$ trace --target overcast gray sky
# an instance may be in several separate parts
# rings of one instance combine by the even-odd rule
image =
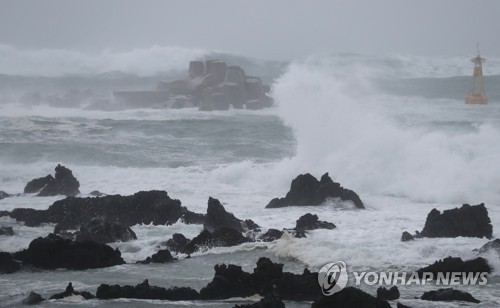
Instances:
[[[468,55],[475,52],[476,42],[480,42],[482,53],[487,56],[500,56],[500,0],[420,0],[416,1],[394,0],[325,1],[317,0],[258,0],[248,1],[228,0],[180,1],[166,0],[43,0],[0,0],[0,43],[30,49],[49,48],[98,52],[107,49],[120,51],[157,45],[217,50],[267,59],[288,59],[301,58],[313,53],[331,52],[335,53],[350,52],[371,55],[398,53],[441,56]]]

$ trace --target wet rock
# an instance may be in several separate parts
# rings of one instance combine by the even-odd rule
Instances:
[[[175,252],[179,252],[183,251],[185,247],[189,244],[190,240],[186,238],[183,234],[182,234],[177,233],[173,234],[171,239],[167,240],[165,244],[170,250]]]
[[[436,291],[429,291],[424,293],[421,298],[422,300],[435,301],[462,301],[476,303],[480,303],[480,301],[475,298],[469,293],[452,289],[454,288],[448,288],[444,289],[440,289]]]
[[[162,287],[150,286],[148,280],[145,281],[135,286],[131,286],[125,285],[125,286],[102,284],[97,289],[96,297],[100,299],[134,298],[139,299],[146,299],[169,300],[173,301],[188,300],[196,300],[200,298],[199,293],[195,290],[190,288],[184,287],[179,288],[175,287],[168,289]]]
[[[15,272],[19,270],[20,269],[20,265],[18,262],[14,261],[11,254],[7,252],[0,252],[0,274],[10,274]]]
[[[90,196],[98,197],[105,196],[106,194],[99,192],[101,191],[95,190],[89,193]]]
[[[284,308],[286,307],[279,296],[270,296],[262,298],[258,303],[239,305],[235,305],[234,308]]]
[[[182,216],[181,218],[183,223],[188,224],[203,224],[206,219],[206,215],[204,214],[196,213],[188,211],[186,211]]]
[[[23,298],[22,304],[27,305],[36,305],[40,303],[45,300],[41,295],[35,292],[31,291],[29,295],[24,299]]]
[[[485,244],[481,247],[478,251],[479,254],[483,254],[487,253],[491,251],[495,251],[500,257],[500,239],[496,238],[498,239],[496,239]]]
[[[85,291],[80,292],[74,290],[71,282],[70,281],[64,292],[52,295],[49,299],[49,300],[58,299],[62,299],[67,297],[77,295],[75,296],[80,296],[87,300],[95,298],[95,296],[89,292]]]
[[[243,233],[244,230],[241,220],[237,218],[231,213],[227,212],[220,202],[216,199],[209,197],[206,218],[204,222],[204,228],[211,232],[224,227],[233,229]]]
[[[36,193],[43,189],[45,187],[51,182],[55,180],[53,176],[49,174],[47,176],[31,180],[32,181],[28,182],[24,189],[24,193]]]
[[[168,263],[172,262],[177,259],[173,257],[172,256],[169,250],[165,249],[166,250],[161,250],[149,257],[142,261],[138,261],[137,263],[145,264],[154,263]]]
[[[123,226],[128,227],[138,224],[170,225],[174,223],[186,213],[189,212],[186,208],[181,206],[181,202],[175,199],[171,199],[166,191],[142,191],[130,196],[111,195],[97,198],[89,197],[85,198],[69,197],[55,202],[46,210],[38,210],[21,208],[13,210],[10,214],[11,217],[19,221],[24,221],[27,226],[37,226],[43,223],[51,223],[60,224],[59,228],[62,230],[70,229],[75,230],[88,223],[98,216],[106,221],[117,223]]]
[[[404,231],[402,235],[401,240],[403,242],[410,241],[414,240],[414,236],[409,233],[410,232]]]
[[[258,240],[265,242],[270,242],[278,239],[282,237],[284,232],[276,229],[270,229],[265,233],[263,234],[258,237]]]
[[[183,248],[181,252],[189,254],[199,250],[209,249],[215,247],[229,247],[239,245],[246,242],[249,242],[250,240],[242,235],[239,231],[229,228],[222,228],[212,232],[207,230],[203,230],[199,235],[194,238]]]
[[[492,271],[491,267],[488,264],[486,259],[479,257],[475,259],[464,261],[460,258],[456,257],[448,257],[444,259],[437,261],[431,265],[417,270],[417,272],[421,278],[424,272],[429,272],[433,273],[435,280],[438,273],[450,273],[455,272],[479,274],[480,273],[491,273]]]
[[[13,236],[14,234],[13,228],[11,227],[0,227],[0,235]]]
[[[397,302],[397,306],[395,307],[400,308],[410,308],[412,307],[403,304],[399,302]]]
[[[400,295],[400,293],[397,287],[398,286],[394,286],[389,289],[387,289],[384,287],[379,287],[377,290],[377,299],[386,300],[394,300],[399,299]]]
[[[80,193],[79,188],[80,185],[78,181],[73,175],[71,170],[59,164],[55,169],[55,175],[54,180],[48,182],[46,186],[39,192],[38,196],[52,196],[59,195],[74,196]]]
[[[306,213],[306,214],[300,217],[296,222],[296,230],[306,230],[327,229],[333,229],[337,227],[332,223],[324,221],[320,221],[317,215],[309,213]]]
[[[356,193],[350,190],[341,187],[339,183],[335,183],[326,172],[319,181],[313,176],[308,173],[297,176],[292,182],[290,190],[284,198],[274,198],[265,208],[274,208],[290,206],[315,205],[321,205],[329,198],[339,198],[345,201],[350,201],[358,208],[364,208],[362,201]]]
[[[354,287],[346,287],[340,291],[330,296],[323,296],[323,295],[312,303],[311,308],[315,308],[346,307],[365,307],[388,308],[392,306],[386,301],[377,299],[371,295],[361,290]]]
[[[75,241],[92,241],[100,243],[111,243],[119,241],[124,242],[137,239],[135,232],[129,227],[123,226],[117,223],[112,223],[108,222],[101,218],[93,219],[87,224],[79,228],[81,229],[75,233]]]
[[[202,299],[212,300],[217,299],[225,299],[233,297],[247,297],[255,294],[256,293],[252,283],[252,275],[242,270],[241,266],[223,264],[214,266],[215,272],[213,280],[205,287],[200,290],[200,295]]]
[[[486,208],[482,202],[481,204],[473,206],[465,204],[462,207],[443,211],[443,213],[435,209],[431,210],[427,217],[424,228],[420,234],[424,237],[456,237],[463,236],[465,237],[492,238],[492,225]]]
[[[4,191],[1,191],[0,189],[0,200],[4,199],[5,198],[12,196]]]
[[[103,244],[92,242],[76,242],[64,239],[54,234],[50,234],[44,238],[38,238],[32,241],[27,249],[14,254],[13,258],[42,269],[50,269],[63,268],[81,270],[92,268],[100,268],[123,264],[125,263],[121,257],[121,253],[118,249],[114,250],[110,247]]]

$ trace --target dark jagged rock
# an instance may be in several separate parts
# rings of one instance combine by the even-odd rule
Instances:
[[[205,287],[200,290],[200,295],[202,299],[212,300],[215,299],[225,299],[233,297],[247,297],[256,294],[252,281],[252,275],[242,270],[241,266],[223,264],[214,266],[215,272],[213,280]]]
[[[492,271],[491,267],[488,264],[486,259],[479,257],[475,259],[464,261],[460,258],[456,257],[448,257],[444,259],[437,261],[431,265],[417,270],[418,275],[421,277],[424,272],[432,272],[435,280],[438,273],[450,273],[454,272],[469,273],[491,273]]]
[[[448,288],[444,289],[440,289],[436,291],[429,291],[424,293],[421,298],[422,300],[433,301],[462,301],[476,303],[480,303],[480,301],[475,298],[469,293],[452,289],[454,288]]]
[[[20,265],[18,262],[14,261],[11,254],[7,252],[0,252],[0,274],[10,274],[15,272],[20,269]]]
[[[196,290],[186,287],[165,289],[165,288],[154,286],[150,286],[148,280],[145,281],[135,286],[125,286],[102,284],[97,289],[96,297],[100,299],[134,298],[139,299],[146,299],[169,300],[173,301],[188,300],[196,300],[200,298],[199,294]]]
[[[173,234],[171,239],[167,240],[165,244],[170,250],[175,252],[179,252],[183,251],[185,247],[189,244],[190,240],[186,238],[183,234],[182,234],[177,233]]]
[[[73,175],[71,170],[59,164],[55,169],[55,175],[54,180],[48,182],[46,186],[39,192],[38,196],[52,196],[59,195],[74,196],[80,193],[79,188],[80,185],[78,181]]]
[[[209,197],[206,218],[204,222],[204,228],[211,232],[224,227],[233,229],[243,233],[244,230],[242,225],[242,221],[237,218],[231,213],[227,212],[220,202],[216,199]]]
[[[401,241],[406,242],[406,241],[410,241],[414,240],[414,236],[409,233],[410,232],[404,231],[401,238]]]
[[[377,299],[371,295],[361,290],[354,287],[346,287],[340,291],[330,296],[323,296],[323,295],[312,303],[311,308],[319,308],[342,307],[363,307],[370,308],[374,307],[379,308],[391,307],[387,301]]]
[[[403,304],[399,302],[397,302],[397,306],[395,307],[400,308],[410,308],[412,307]]]
[[[4,199],[5,198],[12,196],[4,191],[1,191],[0,189],[0,200]]]
[[[95,190],[89,193],[89,195],[96,197],[101,197],[106,195],[106,194],[99,192],[101,191]]]
[[[79,228],[81,229],[75,233],[75,240],[80,241],[92,241],[100,243],[110,243],[119,241],[124,242],[131,240],[137,239],[135,232],[129,227],[125,227],[117,223],[111,223],[99,218],[97,218],[92,220],[87,224]]]
[[[283,300],[306,301],[313,300],[321,295],[321,292],[317,282],[318,277],[318,273],[311,273],[307,269],[300,275],[284,272],[282,270],[284,264],[276,264],[266,258],[260,258],[255,269],[253,274],[243,272],[240,266],[232,265],[215,265],[215,275],[211,283],[201,290],[200,294],[203,299],[224,299],[232,297],[244,297],[256,294],[267,296],[274,294],[280,296]]]
[[[320,221],[317,215],[308,213],[306,213],[306,214],[300,217],[296,222],[296,230],[305,230],[326,229],[333,229],[337,227],[332,223],[324,221]]]
[[[246,219],[243,223],[244,228],[249,231],[253,231],[258,232],[260,231],[260,226],[256,224],[253,220],[249,219]]]
[[[424,237],[428,237],[432,238],[437,237],[456,237],[463,236],[465,237],[492,238],[492,225],[486,208],[482,202],[481,204],[473,206],[465,204],[462,207],[443,211],[443,213],[435,209],[431,210],[427,217],[424,228],[420,234]]]
[[[43,189],[45,187],[51,182],[55,180],[53,176],[49,174],[47,176],[31,180],[32,181],[28,182],[24,189],[24,193],[36,193]]]
[[[397,287],[398,286],[394,286],[389,289],[387,289],[384,287],[379,287],[377,290],[377,299],[386,300],[394,300],[399,299],[400,295],[400,293]]]
[[[495,251],[500,257],[500,239],[496,238],[498,239],[496,239],[485,244],[481,247],[478,251],[479,254],[483,254],[488,252],[491,251]]]
[[[166,250],[160,250],[156,253],[142,261],[138,261],[137,263],[145,264],[154,263],[168,263],[172,262],[177,259],[173,257],[172,256],[169,250],[165,249]]]
[[[290,190],[284,198],[274,198],[265,208],[276,208],[290,206],[315,205],[321,205],[329,198],[339,198],[345,201],[351,201],[358,208],[364,208],[364,205],[358,195],[353,191],[341,187],[339,183],[334,183],[327,173],[324,174],[319,182],[314,176],[308,173],[297,176],[292,182]]]
[[[57,223],[62,230],[69,229],[77,229],[82,225],[89,223],[93,218],[100,217],[109,222],[113,222],[128,227],[138,224],[148,224],[152,223],[155,225],[174,224],[181,216],[188,212],[187,208],[181,206],[181,202],[175,199],[171,199],[166,191],[140,191],[131,196],[127,196],[113,195],[95,198],[91,197],[84,198],[70,197],[55,202],[46,210],[38,210],[21,208],[13,210],[9,215],[19,221],[24,221],[27,226],[37,226],[43,223]]]
[[[222,228],[212,232],[205,230],[203,230],[199,235],[194,238],[186,245],[182,251],[184,253],[190,254],[196,251],[204,249],[209,249],[215,247],[229,247],[238,245],[249,241],[249,239],[243,236],[239,231],[229,228]]]
[[[65,239],[53,234],[49,234],[46,238],[38,238],[32,241],[27,249],[14,254],[13,258],[27,264],[31,264],[35,267],[46,269],[50,269],[63,268],[80,270],[92,268],[99,268],[117,265],[125,263],[121,257],[121,253],[118,249],[114,250],[110,247],[103,244],[92,242],[75,242]]]
[[[31,291],[29,295],[24,299],[23,298],[22,304],[27,305],[36,305],[40,303],[45,300],[41,295],[35,292]]]
[[[190,212],[191,211],[186,211],[182,216],[181,218],[183,223],[188,224],[203,224],[206,219],[206,215],[205,214]]]
[[[276,229],[270,229],[265,233],[263,234],[258,237],[258,240],[266,242],[270,242],[278,239],[282,237],[284,232]]]
[[[13,228],[11,227],[0,227],[0,235],[13,236],[14,234]]]
[[[85,291],[80,292],[74,290],[71,281],[66,288],[64,292],[52,295],[49,299],[49,300],[58,299],[62,299],[71,296],[75,295],[80,296],[87,300],[95,298],[95,296],[89,292]]]

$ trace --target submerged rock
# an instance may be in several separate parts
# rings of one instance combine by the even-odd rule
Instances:
[[[53,176],[49,174],[47,176],[31,180],[32,181],[28,182],[24,189],[24,193],[37,193],[45,187],[51,182],[55,180]]]
[[[401,240],[403,242],[410,241],[414,240],[414,236],[409,233],[410,232],[404,231],[402,235]]]
[[[290,190],[284,198],[276,198],[270,201],[266,208],[276,208],[289,206],[320,205],[324,203],[329,198],[339,198],[345,201],[350,201],[358,208],[364,208],[363,203],[359,197],[354,191],[341,187],[339,183],[335,183],[326,172],[319,181],[309,173],[299,175],[292,181]]]
[[[12,196],[4,191],[1,191],[0,189],[0,200],[4,199],[5,198]]]
[[[469,293],[452,289],[454,288],[448,288],[444,289],[440,289],[436,291],[429,291],[424,293],[421,298],[422,300],[435,301],[463,301],[475,303],[480,303],[480,301],[475,298]]]
[[[31,264],[35,267],[45,269],[50,269],[63,268],[81,270],[93,268],[99,268],[117,265],[125,263],[121,257],[121,253],[118,249],[114,250],[110,247],[103,244],[92,242],[76,242],[64,239],[54,234],[50,234],[44,238],[38,238],[32,241],[27,249],[13,254],[13,258],[27,264]]]
[[[119,241],[124,242],[131,240],[137,239],[135,232],[129,227],[122,226],[118,223],[111,223],[104,220],[105,219],[95,218],[97,219],[92,219],[89,223],[79,228],[81,229],[75,233],[75,241],[92,241],[100,243],[110,243]]]
[[[57,299],[61,299],[72,296],[80,296],[87,300],[95,298],[95,296],[89,292],[85,291],[80,292],[74,290],[71,282],[70,281],[64,292],[52,295],[49,299],[50,300]]]
[[[284,308],[286,307],[279,296],[270,296],[262,298],[258,303],[239,305],[235,305],[234,308]]]
[[[13,236],[14,234],[13,228],[11,227],[0,227],[0,235]]]
[[[45,300],[41,295],[35,292],[31,291],[29,295],[24,299],[23,298],[22,304],[27,305],[36,305]]]
[[[420,234],[424,237],[456,237],[463,236],[465,237],[492,238],[492,227],[488,212],[483,203],[473,206],[465,204],[462,207],[443,211],[443,213],[435,209],[431,210],[427,217],[424,228]]]
[[[215,247],[229,247],[239,245],[246,242],[249,242],[250,240],[242,235],[239,231],[229,228],[222,228],[212,232],[204,230],[197,236],[191,240],[188,244],[181,249],[181,252],[188,254],[192,253],[199,250],[209,249]]]
[[[282,231],[275,229],[270,229],[265,233],[263,234],[258,237],[258,240],[265,242],[270,242],[278,239],[282,237],[284,233],[284,231]]]
[[[478,251],[479,254],[483,254],[487,253],[491,251],[495,251],[500,257],[500,239],[496,238],[498,239],[496,239],[485,244],[481,247]]]

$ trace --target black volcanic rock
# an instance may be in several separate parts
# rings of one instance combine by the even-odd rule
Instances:
[[[27,264],[30,264],[37,268],[48,269],[64,268],[80,270],[92,268],[99,268],[117,265],[125,263],[121,257],[121,253],[118,249],[114,250],[110,247],[103,244],[92,242],[75,242],[64,239],[54,234],[50,234],[44,238],[38,238],[32,241],[27,249],[14,254],[13,258]]]
[[[0,235],[13,236],[14,234],[13,228],[11,227],[0,227]]]
[[[101,197],[89,197],[85,198],[69,197],[55,202],[46,210],[38,210],[22,208],[14,209],[9,215],[19,221],[24,221],[27,226],[37,226],[43,223],[58,223],[61,230],[72,229],[74,230],[90,222],[93,218],[100,217],[106,221],[121,224],[122,226],[129,227],[138,224],[152,224],[157,225],[172,224],[177,221],[180,217],[189,211],[184,207],[182,207],[180,201],[169,197],[167,192],[163,191],[140,191],[131,196],[112,195]]]
[[[0,200],[4,199],[5,198],[12,196],[4,191],[1,191],[0,189]]]
[[[18,262],[14,261],[11,254],[7,252],[0,252],[0,274],[8,274],[13,273],[20,269],[20,265]]]
[[[24,300],[23,298],[22,304],[27,305],[36,305],[45,300],[41,295],[37,293],[32,291]]]
[[[215,274],[213,280],[205,287],[200,290],[201,299],[213,300],[214,299],[225,299],[233,297],[247,297],[256,294],[252,281],[252,275],[242,270],[241,266],[231,265],[233,264],[227,265],[224,264],[220,265],[215,265]]]
[[[401,240],[403,242],[410,241],[414,240],[414,236],[409,233],[410,232],[404,231],[402,235]]]
[[[475,303],[480,303],[480,301],[475,298],[469,293],[457,290],[450,288],[440,289],[436,291],[429,291],[424,293],[421,298],[422,300],[433,301],[463,301]]]
[[[168,263],[172,262],[177,259],[173,257],[172,256],[169,250],[165,249],[166,250],[160,250],[156,253],[142,261],[138,261],[137,263],[145,264],[154,263]]]
[[[274,208],[290,206],[315,205],[321,205],[329,198],[339,198],[345,201],[352,201],[357,208],[364,208],[362,201],[356,193],[348,189],[341,187],[339,183],[335,183],[326,172],[319,181],[309,173],[299,175],[292,181],[290,190],[284,198],[276,198],[270,201],[266,208]]]
[[[400,293],[397,287],[398,286],[394,286],[389,289],[387,289],[384,287],[379,287],[377,290],[377,299],[386,300],[395,300],[399,298],[400,297]]]
[[[58,299],[62,299],[71,296],[76,295],[81,296],[86,300],[95,298],[95,296],[89,292],[85,291],[80,292],[74,290],[71,281],[66,288],[67,289],[63,292],[52,295],[49,299],[49,300]]]
[[[71,170],[59,164],[55,169],[55,175],[54,180],[48,182],[46,186],[39,192],[38,196],[52,196],[59,195],[74,196],[80,193],[79,188],[80,185],[78,181],[73,175]]]
[[[320,221],[317,215],[309,213],[306,213],[297,220],[295,229],[298,230],[306,230],[327,229],[333,229],[337,227],[332,223],[324,221]]]
[[[209,197],[207,210],[207,214],[204,223],[204,228],[211,232],[224,227],[229,228],[236,230],[240,232],[244,231],[241,220],[237,218],[231,213],[227,212],[220,202],[216,199]]]
[[[437,237],[456,237],[463,236],[465,237],[492,238],[492,225],[486,208],[482,202],[481,204],[473,206],[465,204],[462,207],[443,211],[443,213],[435,209],[431,210],[427,217],[424,228],[420,234],[424,237],[428,237],[432,238]]]
[[[124,242],[131,240],[137,239],[135,232],[129,227],[122,226],[118,223],[112,223],[108,222],[103,219],[99,218],[93,219],[87,224],[79,228],[81,229],[75,233],[75,241],[92,241],[100,243],[110,243],[119,241]]]
[[[270,229],[263,234],[258,237],[258,240],[265,242],[270,242],[278,239],[282,237],[284,232],[276,229]]]
[[[51,182],[55,180],[53,176],[49,174],[49,175],[40,178],[34,179],[27,183],[24,189],[24,193],[36,193],[43,189],[45,187]]]
[[[342,307],[350,307],[383,308],[391,308],[390,304],[386,301],[378,299],[367,293],[361,290],[354,287],[346,287],[340,291],[330,296],[323,296],[323,295],[316,300],[312,303],[311,308],[319,308]]]
[[[183,234],[182,234],[177,233],[173,234],[171,239],[167,240],[165,244],[170,250],[175,252],[179,252],[183,251],[185,247],[189,244],[190,240],[186,238]]]
[[[100,299],[134,298],[139,299],[146,299],[169,300],[173,301],[188,300],[195,300],[200,299],[199,293],[195,290],[190,288],[184,287],[179,288],[175,287],[168,289],[162,287],[150,286],[148,280],[145,281],[135,286],[131,286],[125,285],[125,286],[102,284],[97,288],[96,297]]]
[[[188,224],[204,224],[204,223],[206,219],[206,214],[196,213],[188,211],[186,211],[182,216],[181,218],[183,223]]]
[[[199,235],[194,238],[183,248],[181,252],[185,253],[190,254],[196,251],[204,249],[209,249],[215,247],[229,247],[234,246],[250,241],[250,240],[242,235],[239,231],[229,228],[222,228],[212,232],[205,230],[203,230]]]
[[[435,280],[438,273],[450,273],[454,272],[469,273],[485,273],[483,272],[491,273],[492,271],[491,267],[488,264],[486,259],[479,257],[475,259],[464,261],[460,258],[456,257],[447,257],[447,258],[437,261],[431,265],[417,270],[417,272],[421,277],[424,272],[429,272],[433,273]]]

